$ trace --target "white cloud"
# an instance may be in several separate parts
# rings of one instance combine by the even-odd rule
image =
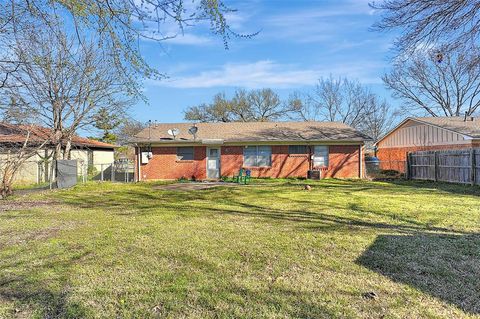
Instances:
[[[166,80],[149,82],[150,84],[167,87],[180,88],[196,88],[229,87],[260,88],[264,87],[279,88],[292,88],[311,85],[315,84],[318,78],[331,74],[335,76],[345,76],[365,83],[374,84],[382,81],[373,74],[384,66],[377,64],[367,63],[332,65],[327,67],[305,68],[300,68],[294,65],[276,63],[268,60],[263,60],[251,63],[229,63],[224,65],[217,69],[204,71],[197,74],[175,77],[173,74],[171,78]]]
[[[187,45],[203,45],[210,44],[213,42],[212,38],[205,36],[198,35],[191,33],[186,33],[184,34],[180,34],[174,35],[174,37],[170,39],[166,40],[168,44]]]
[[[292,87],[310,84],[314,82],[316,78],[315,72],[308,70],[299,70],[283,65],[277,64],[271,61],[264,60],[258,62],[242,64],[240,63],[233,64],[231,63],[223,65],[220,69],[204,71],[196,75],[173,78],[166,81],[154,82],[158,85],[180,88],[197,88],[220,87],[244,87],[249,88],[272,87]]]
[[[280,39],[280,38],[301,43],[323,42],[334,41],[338,38],[350,33],[351,31],[359,28],[363,28],[367,29],[369,25],[365,25],[365,21],[357,18],[352,18],[352,16],[369,16],[375,13],[368,5],[368,1],[361,0],[353,0],[335,3],[335,5],[317,6],[308,9],[304,9],[268,16],[264,21],[264,32],[260,36],[267,38]]]

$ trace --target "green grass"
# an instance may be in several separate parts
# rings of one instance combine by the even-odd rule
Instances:
[[[256,180],[251,185],[184,192],[153,189],[154,183],[130,184],[90,183],[67,190],[18,197],[0,204],[13,206],[23,201],[17,210],[0,211],[0,318],[80,318],[84,317],[113,318],[184,317],[195,318],[456,318],[480,316],[480,189],[476,188],[441,184],[401,182],[392,183],[328,180],[308,183],[314,187],[311,191],[302,190],[306,181],[284,180]],[[375,292],[377,299],[365,298],[367,292]]]

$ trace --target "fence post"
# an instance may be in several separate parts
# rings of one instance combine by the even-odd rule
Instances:
[[[104,179],[104,173],[103,164],[101,164],[101,175],[100,173],[101,177],[101,180],[103,183]]]
[[[406,177],[409,181],[411,172],[410,165],[411,164],[410,157],[410,152],[408,152],[406,158]]]
[[[437,170],[438,162],[438,156],[437,151],[434,151],[434,180],[436,183],[438,180],[438,171],[437,173],[438,169]]]
[[[470,151],[471,177],[471,184],[472,186],[476,184],[476,158],[475,149],[472,148]]]
[[[115,166],[113,162],[111,165],[111,181],[114,182],[115,180]]]

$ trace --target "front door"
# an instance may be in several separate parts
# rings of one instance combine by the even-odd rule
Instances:
[[[207,148],[207,178],[210,179],[219,179],[220,177],[220,148]]]

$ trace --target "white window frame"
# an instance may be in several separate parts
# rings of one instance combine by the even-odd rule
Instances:
[[[329,163],[329,146],[327,145],[316,145],[314,146],[313,161],[313,166],[316,167],[328,167]]]
[[[243,166],[246,167],[271,167],[272,165],[272,149],[270,145],[249,145],[244,148],[243,153]],[[268,161],[267,165],[259,165],[259,160],[262,156],[260,153],[260,148],[268,148],[269,150],[269,154]],[[255,157],[253,165],[247,165],[245,159],[245,151],[248,149],[253,149],[251,148],[255,148],[255,155],[250,155]]]

